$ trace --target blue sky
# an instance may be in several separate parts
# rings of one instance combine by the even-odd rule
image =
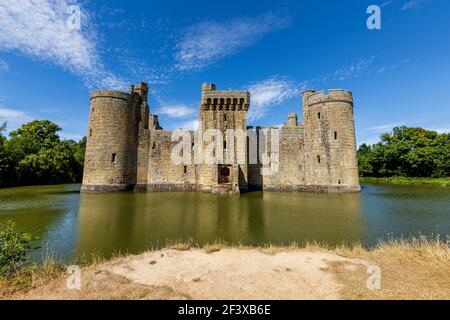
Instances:
[[[301,112],[301,91],[307,88],[319,89],[340,88],[354,91],[357,141],[375,143],[380,134],[398,125],[420,126],[442,132],[450,132],[450,0],[407,0],[277,1],[137,1],[1,0],[0,5],[0,122],[7,121],[11,130],[32,119],[49,119],[62,126],[62,137],[80,139],[86,132],[90,91],[97,89],[113,89],[128,90],[130,84],[143,80],[150,84],[150,104],[152,112],[160,115],[160,122],[165,129],[191,128],[195,125],[202,82],[215,82],[219,89],[249,89],[253,95],[248,124],[277,125],[284,123],[289,112]],[[381,7],[382,30],[370,30],[366,27],[367,7],[374,3]],[[80,30],[67,29],[67,6],[78,4],[81,9]]]

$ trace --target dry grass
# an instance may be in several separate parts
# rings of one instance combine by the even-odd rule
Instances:
[[[381,270],[381,290],[369,290],[363,285],[367,279],[367,269],[362,266],[356,270],[350,270],[343,264],[336,263],[332,265],[332,270],[336,275],[338,279],[344,286],[342,292],[343,297],[349,299],[450,299],[450,241],[440,241],[438,236],[433,239],[423,236],[416,238],[391,241],[381,243],[375,248],[371,250],[351,250],[344,248],[335,251],[339,254],[353,258],[366,259],[374,262]]]
[[[368,290],[366,285],[367,277],[367,267],[363,265],[350,267],[346,262],[336,262],[330,263],[327,272],[331,272],[342,285],[341,296],[345,299],[450,299],[450,240],[442,241],[438,237],[431,239],[424,236],[414,238],[383,242],[376,247],[369,250],[360,245],[345,245],[329,246],[314,242],[303,244],[295,243],[285,246],[277,246],[270,243],[256,248],[243,245],[231,245],[223,241],[219,241],[201,246],[191,241],[179,241],[167,243],[166,248],[181,251],[187,251],[193,249],[203,249],[208,255],[226,248],[232,248],[240,250],[251,249],[256,249],[268,255],[274,255],[278,253],[301,250],[314,252],[319,251],[332,253],[351,259],[363,259],[375,264],[381,268],[382,280],[381,290]],[[49,256],[41,265],[34,264],[21,270],[13,279],[0,279],[0,299],[6,299],[49,284],[65,276],[66,266]],[[108,260],[118,260],[128,257],[127,253],[117,253],[110,259],[106,259],[100,255],[96,254],[80,257],[74,263],[88,269],[92,269],[103,264]],[[125,283],[122,297],[132,291],[133,286],[122,279],[117,279],[117,284]],[[141,287],[139,292],[144,295],[148,293],[147,288]]]
[[[43,263],[39,264],[33,264],[23,268],[14,276],[8,279],[0,277],[0,299],[5,299],[22,291],[27,291],[44,285],[51,281],[61,278],[65,275],[66,267],[50,256],[45,259]]]

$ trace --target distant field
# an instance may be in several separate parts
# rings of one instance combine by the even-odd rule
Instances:
[[[399,177],[379,178],[367,177],[363,177],[359,179],[361,183],[374,183],[387,184],[410,185],[432,185],[437,186],[450,187],[450,178],[417,178]]]

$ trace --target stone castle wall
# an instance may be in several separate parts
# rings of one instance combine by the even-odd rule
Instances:
[[[172,131],[163,130],[160,126],[156,115],[151,114],[147,104],[148,86],[142,83],[131,87],[130,93],[111,91],[97,91],[92,93],[84,175],[82,191],[110,191],[131,189],[147,191],[200,191],[235,194],[249,190],[294,191],[321,191],[354,192],[360,190],[358,177],[352,93],[344,90],[329,90],[327,95],[322,91],[307,91],[302,95],[303,105],[302,122],[298,122],[297,113],[288,114],[287,122],[279,132],[279,144],[278,155],[271,150],[271,139],[266,143],[248,138],[239,148],[236,136],[227,136],[227,129],[247,131],[247,112],[250,106],[250,94],[245,91],[218,91],[213,84],[203,84],[199,114],[200,132],[204,133],[209,129],[220,130],[223,134],[223,141],[218,141],[216,152],[223,152],[223,159],[227,159],[227,149],[234,147],[234,160],[242,156],[246,163],[194,164],[194,149],[204,150],[209,141],[201,143],[194,141],[194,132],[190,132],[191,140],[191,164],[173,164],[171,157],[173,147],[179,143],[172,140]],[[278,158],[274,172],[269,172],[269,165],[249,164],[249,150],[252,146],[257,149],[259,162],[266,147],[272,159]],[[255,130],[257,136],[263,136],[265,131],[270,139],[271,132],[259,127]],[[230,173],[227,181],[223,181],[223,170]]]
[[[136,183],[136,172],[138,135],[137,128],[138,110],[136,105],[133,101],[132,95],[125,93],[114,91],[97,91],[92,94],[90,101],[90,109],[83,182],[82,191],[101,191],[124,190],[132,188]]]
[[[342,189],[350,191],[359,191],[359,181],[356,154],[356,147],[352,93],[344,90],[329,90],[327,95],[322,91],[308,91],[303,94],[303,118],[305,163],[306,185],[319,186],[328,186],[337,190]]]

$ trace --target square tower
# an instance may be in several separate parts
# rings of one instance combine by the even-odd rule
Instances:
[[[214,83],[203,83],[202,88],[201,102],[199,113],[199,132],[202,136],[200,147],[203,155],[207,154],[207,149],[212,151],[207,155],[215,157],[216,163],[213,164],[202,162],[199,178],[199,184],[205,189],[212,189],[219,188],[218,192],[225,192],[227,189],[233,193],[237,193],[241,190],[245,191],[248,187],[248,156],[246,132],[247,126],[247,113],[250,103],[250,93],[247,91],[236,91],[232,90],[224,91],[217,91]],[[210,150],[213,143],[215,147],[214,150]]]

